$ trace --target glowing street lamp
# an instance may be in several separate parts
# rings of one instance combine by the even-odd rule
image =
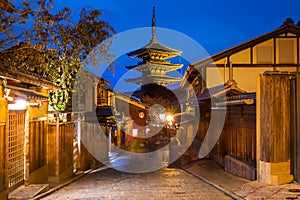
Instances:
[[[168,122],[172,122],[174,118],[172,115],[168,115],[167,114],[166,119]]]
[[[27,106],[27,101],[23,100],[16,100],[14,104],[8,104],[8,110],[25,110]]]

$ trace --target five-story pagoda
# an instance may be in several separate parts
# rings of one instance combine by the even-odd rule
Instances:
[[[181,54],[181,51],[170,48],[163,45],[158,42],[156,36],[156,24],[155,9],[153,6],[152,27],[152,38],[150,41],[150,43],[143,47],[127,54],[128,56],[142,59],[143,61],[134,66],[127,66],[126,68],[130,70],[135,70],[142,73],[142,76],[140,77],[125,80],[128,82],[134,83],[143,87],[148,84],[156,84],[165,87],[171,84],[176,83],[181,81],[181,78],[177,78],[165,75],[168,72],[173,71],[182,68],[183,64],[172,64],[168,59],[175,57]]]

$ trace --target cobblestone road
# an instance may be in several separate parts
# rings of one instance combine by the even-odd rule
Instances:
[[[165,168],[158,171],[144,174],[134,174],[124,173],[111,169],[93,172],[73,183],[48,196],[44,199],[50,200],[57,199],[55,200],[80,199],[90,200],[103,199],[133,200],[158,199],[194,199],[192,200],[201,199],[232,199],[232,198],[193,176],[179,169],[169,168]]]

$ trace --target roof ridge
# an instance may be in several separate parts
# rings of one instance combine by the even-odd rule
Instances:
[[[295,25],[294,21],[290,18],[286,18],[286,19],[283,24],[282,26],[295,26]]]

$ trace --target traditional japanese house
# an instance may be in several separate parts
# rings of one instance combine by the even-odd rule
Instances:
[[[299,72],[300,56],[300,23],[296,24],[289,18],[277,29],[246,42],[216,54],[208,58],[196,62],[190,65],[180,86],[194,92],[196,96],[190,91],[187,100],[198,105],[200,110],[200,118],[198,131],[195,142],[200,150],[206,135],[211,119],[212,110],[218,110],[227,109],[226,117],[222,131],[209,156],[224,166],[226,170],[234,174],[250,179],[257,179],[262,182],[274,184],[289,182],[294,178],[299,181],[299,144],[299,122],[294,121],[299,117],[295,112],[296,97],[300,90],[296,94],[295,83],[296,72]],[[216,78],[216,70],[220,79]]]
[[[12,50],[16,50],[20,46],[16,46],[0,52],[0,116],[0,199],[6,199],[9,192],[24,183],[27,185],[31,184],[48,183],[48,153],[47,149],[48,141],[48,94],[49,90],[54,90],[59,89],[48,78],[40,74],[23,70],[9,65],[9,55]],[[32,48],[26,45],[21,48]]]

